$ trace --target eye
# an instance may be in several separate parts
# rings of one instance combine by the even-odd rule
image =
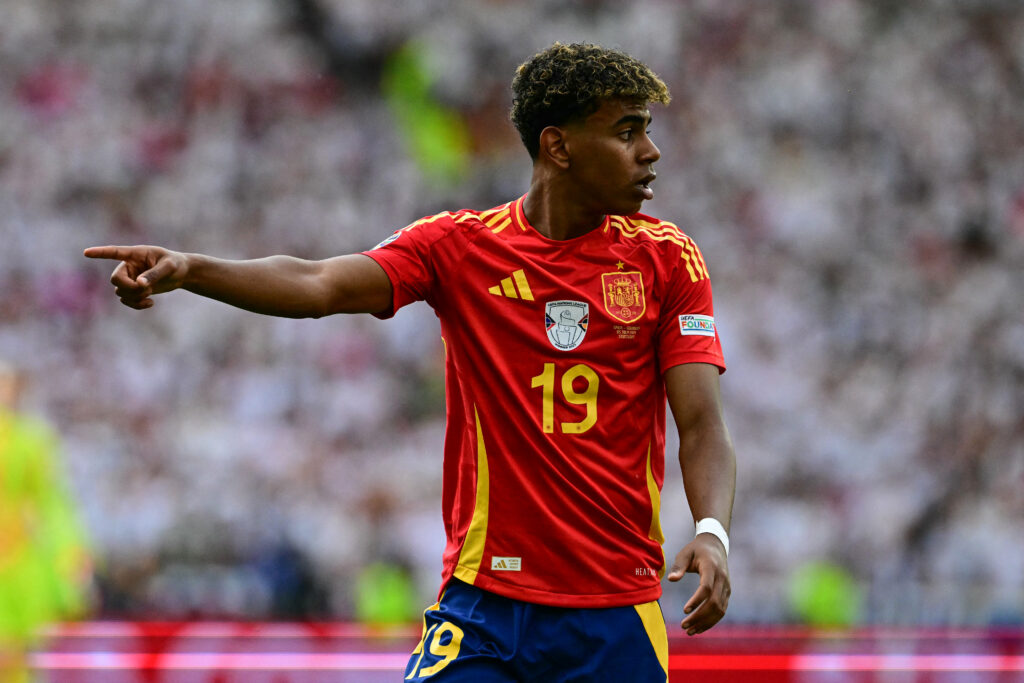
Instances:
[[[621,131],[618,135],[621,139],[628,142],[633,140],[639,133],[641,129],[637,128],[632,128]],[[649,136],[651,132],[650,127],[642,131],[645,135]]]

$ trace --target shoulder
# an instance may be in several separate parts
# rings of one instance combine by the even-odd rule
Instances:
[[[453,235],[461,235],[472,241],[477,234],[486,232],[495,233],[501,231],[512,222],[512,201],[502,205],[485,210],[463,209],[452,211],[446,211],[422,217],[394,233],[380,243],[375,248],[386,246],[407,234],[416,238],[434,241]]]
[[[645,242],[653,245],[662,244],[674,244],[685,247],[693,243],[690,237],[679,228],[675,223],[644,214],[638,213],[628,216],[614,216],[610,217],[611,226],[626,240],[633,240],[641,243]]]
[[[610,223],[621,241],[651,251],[658,260],[671,264],[678,264],[685,267],[691,280],[698,281],[709,277],[706,263],[702,254],[693,239],[674,223],[641,213],[628,216],[610,216]]]

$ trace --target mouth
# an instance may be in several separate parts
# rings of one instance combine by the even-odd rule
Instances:
[[[646,200],[653,199],[654,195],[653,191],[649,185],[656,179],[656,173],[650,173],[639,180],[635,185],[640,191]]]

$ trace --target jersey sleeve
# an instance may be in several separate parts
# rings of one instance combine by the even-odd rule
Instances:
[[[662,373],[675,365],[697,362],[712,364],[718,367],[720,373],[725,371],[725,363],[714,315],[711,283],[706,264],[701,253],[693,241],[685,238],[682,258],[677,262],[666,285],[665,299],[661,308],[662,314],[658,331],[658,351],[659,365]]]
[[[456,228],[450,214],[443,213],[421,219],[397,231],[373,248],[362,253],[371,258],[383,268],[392,285],[392,303],[390,308],[374,315],[382,319],[392,317],[397,310],[410,303],[422,300],[430,302],[438,279],[433,256],[435,245],[448,236]]]

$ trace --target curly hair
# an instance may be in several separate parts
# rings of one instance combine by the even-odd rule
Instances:
[[[539,155],[539,136],[544,127],[557,126],[584,119],[599,109],[603,101],[614,99],[633,99],[667,104],[671,98],[667,86],[649,67],[623,52],[590,44],[573,43],[568,45],[557,42],[532,57],[518,67],[512,82],[513,102],[510,117],[533,160]]]

